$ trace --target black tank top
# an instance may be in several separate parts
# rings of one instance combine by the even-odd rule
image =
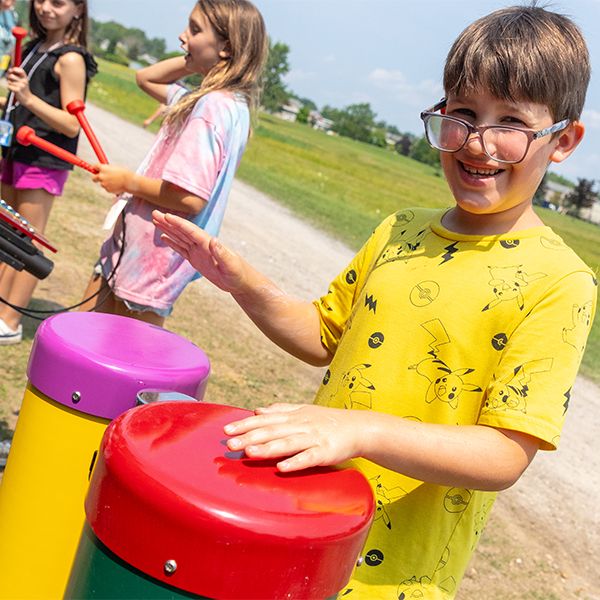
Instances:
[[[32,145],[24,146],[18,143],[15,138],[16,132],[21,126],[26,125],[34,129],[36,135],[72,153],[76,153],[79,136],[72,138],[57,132],[39,118],[19,104],[10,113],[9,117],[14,127],[13,141],[10,148],[2,148],[3,156],[11,160],[46,168],[62,170],[69,170],[74,169],[72,165]],[[83,56],[86,68],[86,94],[89,81],[97,72],[97,65],[91,54],[85,49],[79,46],[71,45],[64,45],[49,52],[45,59],[40,63],[31,76],[29,83],[31,92],[52,106],[62,109],[60,94],[59,80],[54,70],[55,65],[59,57],[69,52],[75,52]],[[28,73],[45,52],[37,50],[29,59],[23,68]],[[37,40],[27,44],[24,49],[24,58],[34,50],[38,42]]]

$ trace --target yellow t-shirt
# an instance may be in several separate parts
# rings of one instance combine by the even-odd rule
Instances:
[[[422,422],[462,425],[478,424],[520,431],[539,438],[543,449],[556,449],[570,396],[595,311],[597,283],[593,273],[550,228],[542,226],[507,235],[483,236],[454,234],[441,225],[442,210],[413,209],[400,212],[386,219],[316,305],[320,313],[322,342],[335,355],[314,401],[318,404],[341,408],[379,411]],[[363,553],[364,561],[339,597],[372,599],[453,598],[495,500],[495,493],[423,483],[359,458],[354,463],[372,484],[377,512]]]

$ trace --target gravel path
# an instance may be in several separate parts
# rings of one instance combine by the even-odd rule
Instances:
[[[496,510],[512,516],[525,545],[529,538],[561,564],[561,576],[569,580],[566,587],[570,592],[560,598],[596,598],[600,587],[600,571],[597,567],[597,554],[600,547],[600,446],[600,387],[580,377],[575,386],[560,450],[555,453],[540,452],[524,477],[512,488],[501,495]],[[236,180],[221,234],[224,243],[239,252],[255,266],[271,277],[289,292],[307,299],[320,295],[334,275],[345,265],[352,255],[350,249],[300,221],[287,210],[253,188]],[[135,168],[152,142],[154,135],[139,127],[127,123],[89,104],[86,113],[111,162]],[[82,139],[80,153],[83,158],[94,160],[88,143]],[[526,545],[523,554],[528,552]]]

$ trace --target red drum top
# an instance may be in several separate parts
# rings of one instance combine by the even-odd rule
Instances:
[[[139,407],[114,420],[106,431],[86,502],[87,519],[96,535],[117,556],[148,575],[180,589],[214,598],[325,598],[338,592],[348,581],[368,533],[374,511],[371,488],[365,478],[355,469],[317,468],[290,475],[278,472],[274,462],[246,458],[243,453],[228,451],[223,425],[253,414],[247,410],[212,404],[173,402]]]

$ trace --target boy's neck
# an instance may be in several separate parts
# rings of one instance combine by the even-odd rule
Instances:
[[[468,212],[457,205],[444,214],[441,224],[448,230],[457,233],[467,235],[500,235],[532,228],[544,225],[543,221],[536,214],[531,204],[524,208],[519,206],[498,213],[486,214],[476,214]]]

